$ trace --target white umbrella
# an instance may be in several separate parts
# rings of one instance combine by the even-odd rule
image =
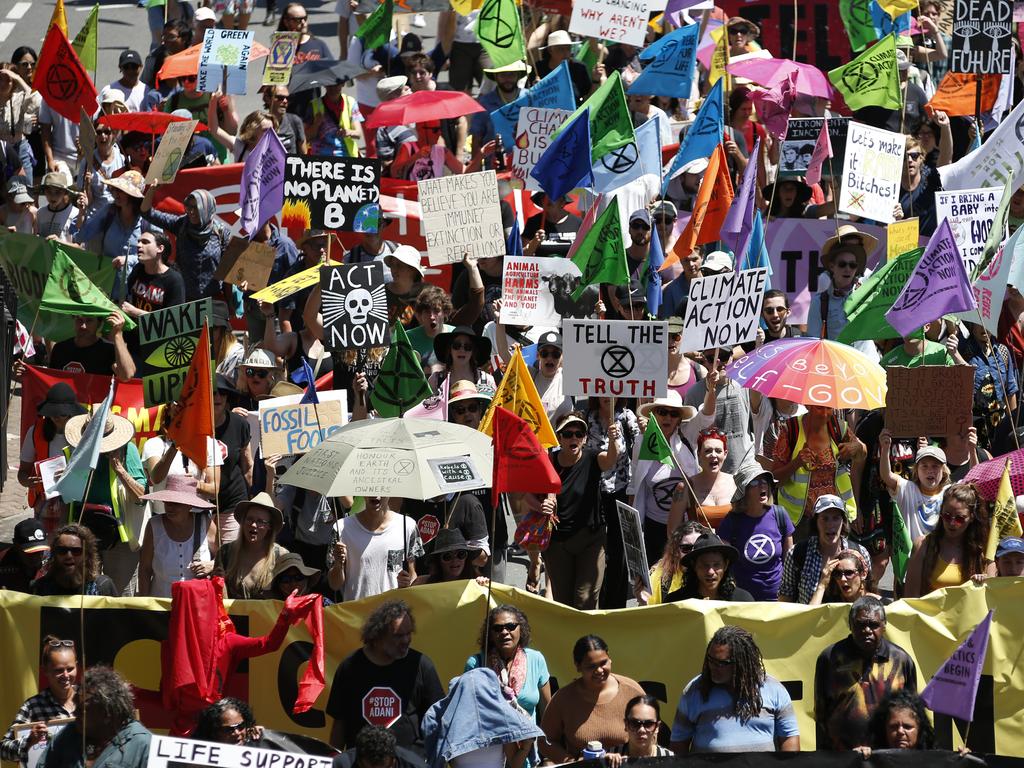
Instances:
[[[379,496],[425,500],[453,492],[489,487],[491,483],[492,463],[491,437],[469,427],[431,419],[403,418],[388,418],[354,422],[345,426],[296,461],[281,478],[282,483],[317,492],[325,496]]]

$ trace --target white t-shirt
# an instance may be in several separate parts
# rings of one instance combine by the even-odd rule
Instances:
[[[898,506],[909,531],[912,541],[916,541],[933,530],[938,522],[942,502],[947,485],[937,494],[933,496],[927,496],[923,494],[917,484],[897,476],[897,489],[893,497]]]
[[[145,440],[140,459],[149,480],[149,471],[146,463],[153,459],[159,460],[164,454],[167,448],[166,440],[158,435]],[[201,479],[203,472],[189,459],[179,452],[171,463],[166,475],[190,476],[197,480]],[[214,439],[208,439],[207,462],[209,466],[217,466],[223,463],[219,451],[215,450],[215,443]],[[150,480],[150,486],[149,493],[164,490],[167,482],[166,478],[158,483]],[[165,510],[161,501],[151,501],[153,514],[163,514]]]
[[[78,125],[54,111],[44,102],[41,106],[39,112],[39,123],[51,125],[51,137],[50,141],[55,160],[66,162],[72,172],[77,164],[78,152],[75,142],[78,136]]]
[[[152,97],[146,98],[152,89],[147,85],[140,81],[134,86],[130,88],[122,84],[118,80],[109,84],[104,90],[111,90],[116,91],[123,95],[124,99],[129,111],[133,112],[148,111],[151,107],[154,100]]]
[[[376,532],[370,531],[360,523],[357,516],[345,517],[335,523],[336,539],[345,544],[347,549],[345,568],[344,600],[349,601],[377,595],[398,588],[397,576],[404,566],[403,557],[416,558],[424,554],[416,522],[401,514],[389,513],[389,519],[384,528]]]

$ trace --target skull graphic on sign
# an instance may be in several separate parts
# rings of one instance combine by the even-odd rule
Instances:
[[[366,323],[369,313],[373,306],[373,298],[371,294],[367,289],[357,288],[349,292],[345,299],[345,309],[354,324],[359,325]]]

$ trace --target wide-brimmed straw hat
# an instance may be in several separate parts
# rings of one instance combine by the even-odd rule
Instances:
[[[834,235],[825,241],[821,248],[820,255],[821,266],[828,271],[837,252],[844,251],[852,253],[857,259],[857,273],[863,272],[866,266],[867,255],[873,252],[878,244],[878,239],[869,234],[859,231],[855,226],[846,224],[839,227]]]
[[[451,385],[448,402],[449,406],[456,403],[471,400],[479,400],[485,403],[489,403],[492,398],[492,394],[481,392],[473,382],[466,380],[460,380],[455,382]]]
[[[639,415],[648,417],[652,410],[658,407],[665,407],[675,409],[680,411],[682,415],[682,421],[686,422],[696,417],[697,413],[697,409],[692,406],[684,404],[681,397],[677,391],[669,389],[665,397],[655,399],[654,401],[640,406],[639,411]]]
[[[143,495],[141,499],[186,505],[192,508],[207,509],[212,509],[215,505],[199,496],[197,492],[197,481],[190,475],[167,475],[165,489]]]
[[[277,521],[277,527],[283,526],[283,516],[281,512],[274,504],[273,500],[269,494],[265,492],[261,492],[251,499],[240,502],[235,506],[233,514],[239,525],[244,525],[244,520],[247,513],[251,508],[258,508],[266,511],[271,515],[272,519]]]
[[[310,578],[319,574],[321,570],[308,566],[306,566],[301,555],[297,553],[287,553],[280,556],[277,560],[272,573],[272,580],[276,580],[279,576],[289,569],[294,568],[298,570],[304,577]]]
[[[133,439],[135,432],[134,426],[127,418],[108,413],[100,446],[100,453],[109,453],[122,447]],[[64,429],[65,439],[72,448],[77,447],[88,424],[92,417],[89,413],[70,418]]]
[[[129,170],[117,177],[110,179],[101,179],[102,183],[112,188],[117,189],[132,197],[139,199],[144,198],[145,192],[145,180],[143,176],[140,172],[133,170]]]

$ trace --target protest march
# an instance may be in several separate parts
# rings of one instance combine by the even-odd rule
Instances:
[[[0,511],[0,764],[30,768],[533,768],[586,761],[739,766],[1024,766],[1024,600],[1024,423],[1024,7],[1013,0],[273,0],[149,0],[128,4],[35,0],[0,9],[0,382],[6,435]]]

